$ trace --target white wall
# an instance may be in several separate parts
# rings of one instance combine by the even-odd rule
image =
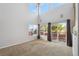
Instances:
[[[75,4],[75,26],[73,28],[73,54],[74,56],[78,56],[78,13],[79,9],[78,8],[78,4]]]
[[[78,22],[78,41],[77,39],[78,43],[78,57],[79,55],[79,2],[78,5],[78,15],[77,13],[78,17],[77,22],[78,20],[77,24]]]
[[[4,3],[6,4],[0,4],[0,48],[2,48],[14,45],[25,42],[30,41],[34,39],[33,37],[28,36],[28,25],[31,24],[36,24],[36,20],[32,20],[35,18],[34,14],[30,14],[28,11],[28,6],[27,8],[28,4],[14,4],[10,3],[12,4]]]

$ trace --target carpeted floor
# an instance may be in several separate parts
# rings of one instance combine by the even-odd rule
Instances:
[[[0,55],[3,56],[72,56],[72,48],[62,44],[62,46],[60,43],[50,42],[42,40],[33,40],[33,41],[21,44],[9,47],[2,49],[0,49]]]

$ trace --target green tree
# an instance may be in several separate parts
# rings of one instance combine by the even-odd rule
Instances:
[[[50,31],[55,32],[60,32],[65,29],[63,28],[66,27],[62,24],[56,24],[52,26],[52,30]]]

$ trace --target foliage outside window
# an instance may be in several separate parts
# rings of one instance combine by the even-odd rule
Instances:
[[[51,31],[54,32],[61,32],[65,30],[65,26],[62,24],[54,24],[52,27]]]

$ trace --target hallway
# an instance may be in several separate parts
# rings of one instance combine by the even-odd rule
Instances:
[[[1,49],[0,51],[0,55],[3,56],[72,56],[72,48],[67,46],[63,44],[62,45],[59,43],[54,42],[56,43],[52,42],[51,42],[43,40],[34,40],[26,43],[25,41],[25,43],[13,46]]]

